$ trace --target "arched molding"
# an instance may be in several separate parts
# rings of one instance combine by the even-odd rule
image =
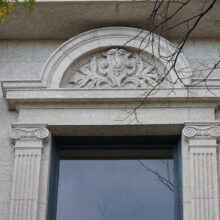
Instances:
[[[108,27],[89,31],[76,36],[67,41],[63,44],[50,56],[45,65],[42,72],[40,80],[24,80],[26,81],[14,80],[6,81],[2,82],[3,93],[11,110],[19,109],[24,104],[62,103],[95,102],[97,101],[102,102],[110,101],[119,102],[135,102],[146,99],[146,93],[153,88],[151,83],[142,86],[120,86],[116,87],[112,86],[107,87],[95,88],[68,87],[65,80],[70,83],[65,76],[70,76],[68,71],[74,66],[74,68],[82,61],[87,61],[95,54],[99,55],[111,50],[117,48],[130,52],[134,55],[139,55],[139,51],[147,68],[147,61],[156,59],[152,63],[157,68],[159,65],[163,69],[169,69],[173,65],[173,61],[167,62],[163,57],[170,57],[174,52],[176,48],[168,41],[157,35],[140,29],[124,27]],[[170,101],[170,98],[175,101],[177,99],[181,101],[189,100],[189,98],[194,99],[196,93],[200,97],[213,96],[206,93],[203,88],[199,88],[194,91],[192,95],[188,93],[183,84],[178,83],[176,72],[186,85],[190,85],[190,81],[192,73],[190,66],[183,54],[180,53],[178,57],[175,61],[175,69],[169,70],[169,80],[168,85],[160,87],[156,92],[151,94],[148,98],[152,100],[162,101]],[[170,93],[171,89],[175,89],[175,93]],[[170,88],[169,84],[170,80],[172,84]],[[138,80],[142,82],[143,77]],[[218,98],[215,95],[213,99]]]
[[[183,54],[179,54],[178,58],[176,59],[175,70],[171,67],[174,65],[174,59],[168,62],[168,57],[172,56],[176,48],[168,41],[161,37],[155,34],[149,32],[134,28],[122,27],[108,27],[106,28],[95,29],[78,35],[72,38],[63,44],[51,55],[46,64],[43,70],[42,77],[42,81],[44,86],[48,88],[55,89],[59,88],[63,76],[65,72],[68,68],[73,62],[86,54],[91,53],[91,51],[99,50],[103,48],[129,48],[138,51],[145,52],[157,58],[169,71],[170,78],[172,82],[176,82],[177,78],[176,72],[185,84],[190,84],[190,80],[192,72],[188,63],[186,59]],[[179,87],[181,84],[174,84]],[[165,59],[160,57],[167,57]]]

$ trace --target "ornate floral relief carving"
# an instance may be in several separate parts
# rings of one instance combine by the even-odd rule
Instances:
[[[131,53],[127,51],[122,49],[115,48],[107,51],[99,56],[95,56],[87,63],[82,66],[75,72],[69,82],[73,87],[78,88],[145,88],[156,85],[160,77],[158,73],[158,69],[152,65],[143,61],[139,55],[135,53]]]
[[[188,126],[183,129],[183,134],[187,137],[189,138],[197,136],[204,136],[219,137],[220,135],[220,126],[212,126],[206,127]]]
[[[44,128],[32,128],[34,129],[26,128],[28,129],[24,128],[13,128],[10,133],[10,137],[13,139],[27,138],[31,138],[44,139],[48,137],[49,136],[49,132],[48,129]]]

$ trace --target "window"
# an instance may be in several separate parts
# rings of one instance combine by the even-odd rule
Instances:
[[[48,220],[54,219],[59,220],[145,220],[174,220],[178,219],[179,214],[179,190],[177,174],[178,165],[176,162],[176,155],[177,137],[166,138],[126,137],[111,138],[101,137],[85,137],[87,138],[61,139],[55,139],[55,143],[52,164],[52,177],[50,195]]]

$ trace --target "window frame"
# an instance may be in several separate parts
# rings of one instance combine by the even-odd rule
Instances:
[[[172,150],[173,154],[174,166],[174,182],[175,188],[174,203],[175,205],[174,210],[175,220],[182,220],[182,188],[181,159],[181,155],[180,136],[114,136],[78,136],[76,137],[53,137],[52,142],[51,158],[50,167],[50,171],[49,190],[48,199],[47,220],[56,220],[57,208],[58,191],[59,171],[59,162],[61,158],[61,151],[66,150],[105,150],[107,149],[116,151],[120,149],[127,150],[136,150],[140,149],[149,150],[159,150],[163,149]],[[83,157],[81,158],[77,157],[77,159],[96,159],[98,158],[90,157],[87,158]],[[126,157],[125,159],[140,159],[135,157],[133,158]],[[100,157],[97,159],[108,159],[110,158]],[[113,156],[111,159],[122,159]],[[122,146],[119,148],[118,146]]]

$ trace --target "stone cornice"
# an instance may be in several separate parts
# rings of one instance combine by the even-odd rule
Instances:
[[[127,0],[107,0],[103,1],[93,0],[36,0],[36,10],[29,14],[28,15],[23,7],[19,8],[15,12],[16,19],[11,19],[1,25],[1,32],[0,39],[21,39],[25,40],[30,39],[38,40],[36,39],[50,40],[54,39],[63,41],[64,39],[68,39],[77,34],[93,27],[100,27],[104,25],[125,24],[131,24],[135,27],[142,27],[141,24],[145,24],[146,18],[150,16],[152,6],[155,4],[155,1],[149,0],[141,0],[137,1]],[[200,22],[200,28],[198,28],[190,34],[189,38],[194,39],[203,39],[212,38],[219,39],[220,31],[216,24],[217,20],[216,15],[220,10],[219,1],[217,1],[214,8],[206,16],[206,22]],[[182,21],[188,19],[188,8],[190,8],[192,14],[193,14],[199,11],[203,5],[204,0],[194,0],[189,2],[189,7],[184,7],[184,11],[178,15],[178,21]],[[168,35],[170,39],[181,39],[184,31],[185,34],[184,24],[179,27],[169,31]],[[171,12],[175,10],[177,4],[185,2],[184,0],[170,1]],[[65,10],[65,28],[63,28],[64,22],[63,24],[64,19],[57,19],[57,15],[60,13],[61,5],[64,12]],[[109,16],[108,21],[103,17],[106,13],[106,7],[108,7],[107,15],[115,15],[117,12],[117,16]],[[177,19],[171,19],[170,26],[176,25]],[[115,7],[112,6],[116,3],[121,10],[117,11]],[[73,27],[72,25],[74,21],[78,21],[77,27]],[[25,27],[24,31],[19,29],[19,27]],[[79,11],[84,11],[87,13],[76,13]],[[92,11],[87,9],[92,6]],[[42,26],[42,20],[46,24]],[[93,17],[92,22],[91,17]],[[203,31],[208,29],[208,31]]]
[[[87,89],[51,89],[49,90],[40,88],[35,90],[27,89],[10,89],[5,92],[5,97],[7,101],[10,110],[14,110],[19,109],[19,106],[30,104],[43,104],[47,103],[54,104],[66,102],[67,103],[80,103],[84,102],[97,103],[97,102],[101,103],[112,102],[112,101],[121,103],[122,102],[136,102],[142,100],[146,100],[146,95],[149,90],[139,89],[102,89],[104,90],[96,89],[91,90]],[[185,88],[173,89],[174,93],[170,97],[170,87],[165,89],[161,89],[147,98],[147,100],[151,101],[166,102],[176,102],[183,103],[190,102],[197,103],[195,102],[201,103],[202,99],[203,103],[208,102],[209,106],[213,104],[219,103],[220,92],[220,88],[213,88],[212,91],[215,91],[216,96],[212,95],[211,93],[207,93],[207,90],[204,88],[193,88],[188,91]]]

